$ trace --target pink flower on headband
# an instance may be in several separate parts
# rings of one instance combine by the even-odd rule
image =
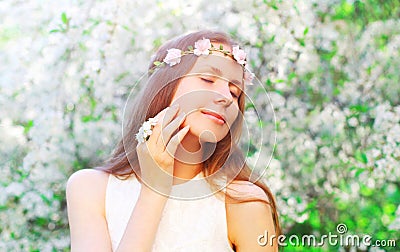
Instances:
[[[244,83],[247,85],[253,85],[252,81],[254,78],[254,74],[247,70],[244,73]]]
[[[167,50],[167,54],[163,61],[164,62],[169,65],[171,66],[175,66],[173,65],[180,63],[182,54],[181,51],[181,50],[174,48]]]
[[[223,53],[226,56],[232,57],[237,63],[241,65],[244,71],[243,82],[247,85],[252,85],[252,81],[255,75],[249,70],[245,68],[246,62],[246,55],[245,51],[239,48],[239,46],[234,46],[231,53],[227,50],[224,50],[223,45],[221,45],[218,47],[214,47],[211,43],[209,39],[204,38],[195,42],[194,48],[193,50],[193,46],[188,46],[186,52],[176,48],[172,48],[167,50],[167,54],[163,61],[163,62],[156,61],[152,63],[155,65],[154,69],[151,69],[151,72],[155,71],[156,69],[165,65],[166,64],[172,67],[173,66],[180,63],[183,55],[193,54],[197,56],[208,55],[214,51]]]
[[[202,39],[197,41],[194,46],[195,48],[193,52],[196,56],[205,55],[209,55],[209,50],[211,47],[211,43],[209,39],[204,39],[204,38]]]
[[[244,65],[246,62],[246,52],[245,54],[244,50],[239,49],[239,46],[234,46],[232,49],[232,54],[234,58],[239,64]]]

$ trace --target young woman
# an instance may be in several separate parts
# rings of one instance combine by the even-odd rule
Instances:
[[[67,185],[67,199],[72,251],[277,251],[277,242],[260,245],[260,235],[268,234],[264,239],[279,235],[280,230],[275,202],[271,192],[262,179],[253,179],[252,171],[247,165],[238,144],[241,132],[245,101],[244,86],[250,75],[245,66],[245,53],[224,32],[200,31],[169,40],[158,50],[149,67],[149,78],[131,110],[121,140],[110,159],[101,168],[80,170],[71,176]]]

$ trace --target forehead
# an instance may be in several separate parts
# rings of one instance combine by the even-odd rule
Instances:
[[[199,56],[194,65],[189,73],[192,74],[199,74],[204,73],[216,75],[233,83],[237,85],[242,86],[243,70],[242,66],[228,56],[225,56],[221,53],[215,53],[205,56]]]

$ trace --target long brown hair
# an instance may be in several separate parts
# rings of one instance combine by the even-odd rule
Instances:
[[[185,51],[189,46],[193,46],[198,39],[207,38],[213,43],[219,43],[232,46],[237,45],[226,33],[204,30],[181,36],[167,42],[159,48],[149,65],[149,77],[146,84],[138,95],[125,122],[123,135],[116,147],[112,155],[103,166],[95,168],[111,174],[124,177],[128,177],[134,174],[136,177],[140,177],[140,169],[136,149],[137,141],[134,136],[144,121],[156,115],[162,110],[170,105],[174,93],[181,77],[188,73],[196,62],[197,57],[193,55],[187,55],[181,58],[181,62],[173,67],[173,71],[169,66],[157,68],[153,73],[155,61],[161,62],[165,57],[168,49],[175,48]],[[268,200],[258,197],[247,197],[246,199],[235,197],[226,192],[227,196],[234,202],[255,201],[264,201],[270,205],[273,214],[273,218],[277,235],[281,233],[278,217],[275,200],[268,186],[260,178],[253,182],[251,178],[252,171],[246,163],[242,152],[238,146],[238,142],[242,131],[243,116],[238,116],[231,127],[228,134],[222,140],[217,143],[214,153],[203,163],[203,172],[206,177],[208,183],[212,186],[216,187],[216,178],[211,179],[207,179],[208,176],[215,173],[220,170],[229,178],[239,181],[249,181],[262,189],[267,196]],[[238,99],[239,108],[242,114],[244,113],[245,103],[245,95],[242,91]]]

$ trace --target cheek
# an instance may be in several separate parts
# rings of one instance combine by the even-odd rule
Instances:
[[[183,128],[187,125],[191,126],[190,130],[190,134],[199,138],[201,142],[217,142],[221,140],[225,137],[229,130],[227,124],[221,127],[210,121],[205,118],[201,113],[197,111],[197,112],[190,113],[184,122],[181,127]]]
[[[185,77],[184,79],[183,77],[177,85],[174,96],[173,96],[171,104],[178,101],[180,103],[186,99],[191,98],[192,98],[193,94],[192,96],[191,94],[196,91],[196,82],[190,77]]]
[[[182,96],[186,95],[184,94],[190,91],[189,89],[188,91],[189,84],[188,86],[185,79],[181,79],[179,83],[178,83],[176,87],[175,92],[172,98],[171,103],[170,105],[178,103],[175,101],[180,100],[182,100]]]
[[[234,121],[235,121],[238,116],[243,116],[241,111],[240,110],[238,105],[237,104],[234,106],[232,106],[228,109],[227,114],[227,119],[229,123],[229,125],[232,125]]]
[[[204,91],[200,90],[179,89],[181,90],[177,90],[176,94],[174,96],[170,105],[177,104],[179,104],[180,110],[188,114],[196,110],[205,105],[210,96],[209,92]]]
[[[194,97],[190,99],[181,97],[182,99],[179,98],[174,101],[173,104],[179,104],[179,111],[182,112],[183,112],[189,116],[203,106],[203,101],[200,99],[195,99]]]

